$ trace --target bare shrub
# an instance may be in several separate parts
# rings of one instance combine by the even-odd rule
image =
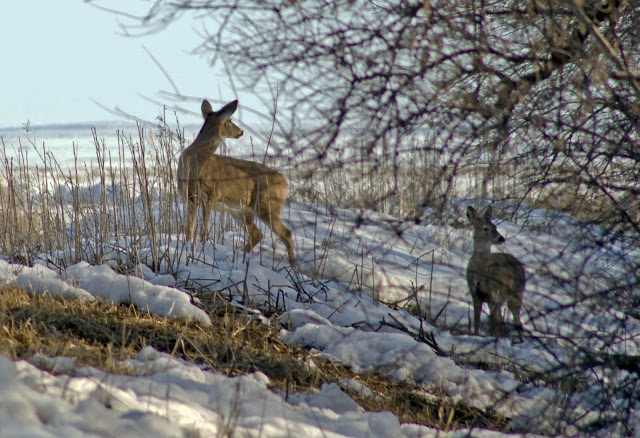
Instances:
[[[342,0],[268,1],[239,0],[228,2],[158,0],[139,20],[125,14],[127,31],[159,31],[181,16],[191,14],[212,27],[202,26],[202,42],[194,52],[225,65],[232,88],[253,91],[262,102],[275,102],[269,109],[276,120],[270,150],[286,166],[293,193],[317,202],[390,212],[407,221],[460,221],[447,215],[462,201],[500,206],[500,218],[515,219],[519,225],[536,229],[562,226],[567,214],[580,221],[570,235],[563,235],[567,248],[550,261],[544,250],[538,251],[534,280],[546,288],[563,291],[571,301],[566,305],[546,308],[530,315],[533,323],[571,313],[582,305],[597,315],[614,307],[621,316],[615,327],[593,327],[586,321],[575,321],[586,343],[576,346],[576,333],[545,333],[534,338],[544,350],[550,341],[571,344],[575,354],[568,358],[556,356],[557,372],[544,376],[545,383],[576,389],[580,384],[564,386],[567,380],[578,382],[587,374],[595,376],[607,397],[593,401],[602,416],[593,420],[569,418],[559,420],[557,433],[592,434],[597,428],[620,424],[621,433],[632,434],[628,415],[637,399],[637,361],[612,348],[612,339],[626,339],[626,325],[637,317],[640,259],[636,255],[640,245],[640,71],[640,4],[621,0],[451,1],[394,0],[383,2]],[[621,254],[613,275],[611,265],[595,271],[579,265],[570,274],[553,269],[554,262],[565,262],[575,251],[597,260],[603,248],[615,248]],[[622,400],[611,418],[603,413],[611,398]],[[552,209],[541,223],[532,207]],[[606,367],[624,377],[614,383],[602,369]],[[404,221],[389,220],[389,224],[402,234]],[[531,376],[528,383],[535,385],[538,377]],[[165,94],[180,101],[185,96]]]
[[[0,248],[4,254],[19,256],[21,262],[28,263],[34,258],[46,254],[50,263],[63,267],[83,260],[97,264],[107,262],[129,266],[143,260],[157,269],[169,256],[159,249],[171,241],[182,223],[173,174],[176,164],[174,153],[176,139],[183,138],[178,135],[170,135],[160,127],[154,140],[146,135],[146,128],[140,125],[137,138],[128,137],[119,132],[117,137],[118,145],[107,145],[94,129],[92,133],[95,150],[95,160],[79,163],[76,145],[72,145],[74,161],[70,166],[62,166],[46,147],[46,141],[38,151],[40,164],[32,165],[27,162],[24,150],[10,151],[5,144],[2,151],[4,162],[1,171],[4,181],[0,188]],[[139,247],[151,247],[151,254],[139,254]],[[118,150],[118,156],[112,156],[110,150]]]
[[[0,175],[0,252],[8,256],[13,260],[25,264],[30,264],[29,256],[32,252],[38,249],[43,232],[43,226],[41,205],[38,199],[32,191],[33,181],[30,175],[26,173],[22,160],[15,162],[7,157],[6,152],[3,157],[4,165],[4,170]]]

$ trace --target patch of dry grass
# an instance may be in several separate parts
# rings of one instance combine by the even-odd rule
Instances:
[[[453,405],[443,393],[428,393],[424,390],[403,382],[393,382],[378,373],[355,374],[347,368],[318,360],[306,350],[286,346],[278,338],[279,329],[232,310],[219,301],[207,303],[212,321],[212,327],[199,324],[142,313],[135,306],[119,306],[98,302],[65,301],[46,295],[31,295],[17,287],[6,287],[0,290],[0,323],[3,334],[0,338],[0,352],[14,359],[30,360],[37,352],[50,357],[59,356],[73,357],[79,366],[91,366],[110,372],[125,374],[130,372],[120,361],[135,357],[142,348],[149,346],[230,376],[259,371],[269,376],[273,389],[283,391],[286,396],[291,393],[308,393],[327,383],[350,379],[358,381],[373,391],[378,397],[370,397],[350,390],[346,390],[366,411],[392,411],[401,421],[428,425],[442,429],[475,426],[504,429],[508,420],[461,404]]]
[[[31,196],[15,188],[13,180],[8,181],[0,175],[0,250],[6,255],[15,260],[23,260],[34,248],[38,246],[43,234],[42,223],[35,204]]]

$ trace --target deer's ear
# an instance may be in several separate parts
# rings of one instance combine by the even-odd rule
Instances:
[[[211,104],[206,100],[203,100],[201,107],[201,111],[204,119],[205,118],[206,119],[210,113],[211,114],[213,112]]]
[[[473,222],[477,220],[477,212],[472,206],[468,206],[466,211],[466,215],[470,222]]]
[[[226,105],[218,111],[218,115],[221,119],[225,119],[229,117],[237,110],[238,104],[238,100],[234,100]]]
[[[487,221],[491,221],[492,217],[492,207],[493,206],[489,205],[485,208],[484,212],[484,216]]]

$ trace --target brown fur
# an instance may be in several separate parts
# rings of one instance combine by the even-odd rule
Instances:
[[[203,224],[200,235],[202,242],[207,238],[207,224],[212,210],[229,213],[246,228],[248,239],[243,251],[248,252],[261,241],[262,235],[253,221],[255,215],[277,234],[286,246],[290,265],[296,266],[291,233],[280,220],[280,214],[287,197],[287,184],[283,175],[277,171],[259,163],[219,155],[215,153],[225,138],[238,138],[243,135],[243,131],[231,121],[230,116],[237,110],[238,100],[231,102],[218,111],[213,111],[208,101],[204,100],[202,104],[202,113],[205,120],[202,128],[196,139],[180,156],[178,168],[178,189],[187,205],[185,229],[185,238],[190,241],[194,234],[196,211],[201,208]]]
[[[521,328],[520,313],[522,298],[526,280],[524,266],[513,256],[506,253],[491,253],[491,245],[503,243],[505,239],[497,230],[495,226],[491,221],[492,215],[492,209],[489,205],[480,216],[473,207],[469,206],[467,210],[467,216],[473,228],[474,249],[467,268],[467,280],[474,307],[474,333],[478,334],[483,301],[488,304],[490,311],[492,334],[496,335],[501,333],[503,321],[501,310],[502,304],[506,301],[508,308],[512,314],[514,323],[519,330]]]

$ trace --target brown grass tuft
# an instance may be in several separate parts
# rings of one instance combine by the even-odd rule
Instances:
[[[453,405],[442,392],[430,393],[407,383],[390,381],[378,373],[356,374],[344,367],[318,360],[306,350],[290,347],[280,342],[278,327],[265,324],[227,307],[219,300],[208,300],[212,326],[161,317],[141,312],[134,306],[112,305],[100,302],[65,301],[48,295],[31,295],[17,287],[6,287],[0,290],[0,323],[4,332],[0,339],[0,352],[14,359],[31,360],[37,352],[50,357],[60,356],[73,357],[79,366],[91,366],[110,372],[124,374],[131,373],[120,361],[135,357],[142,348],[148,346],[231,376],[258,371],[265,373],[271,380],[272,388],[286,393],[310,393],[326,383],[350,379],[356,380],[372,390],[377,397],[369,397],[351,390],[346,390],[366,411],[392,411],[401,421],[428,425],[446,430],[471,426],[504,429],[508,419],[485,413],[461,404]]]

